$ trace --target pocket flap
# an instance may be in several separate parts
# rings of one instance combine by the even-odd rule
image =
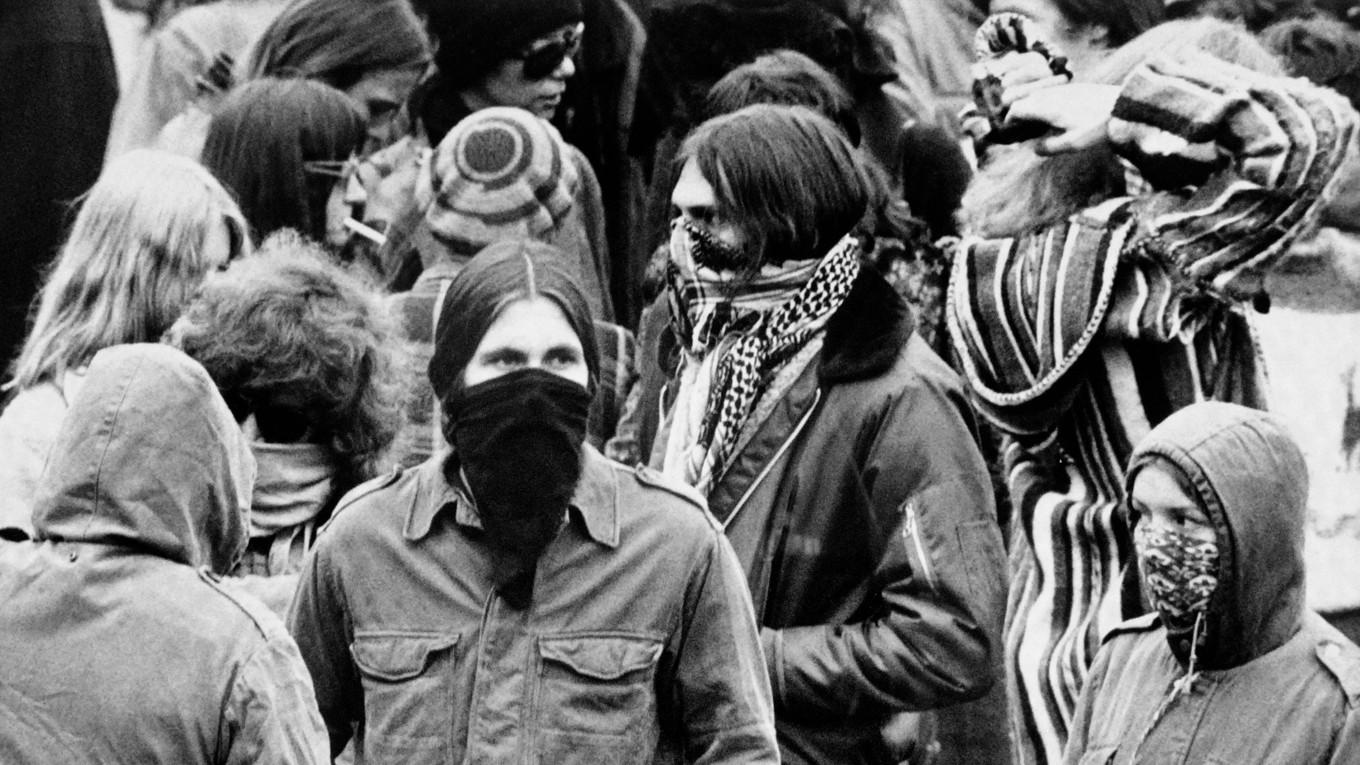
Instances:
[[[460,635],[436,633],[357,633],[350,647],[355,663],[364,674],[381,680],[396,681],[408,679],[419,675],[426,669],[432,655],[451,648],[457,644]]]
[[[544,660],[551,661],[565,665],[581,675],[601,680],[616,680],[629,673],[649,668],[657,662],[663,648],[661,641],[644,638],[615,636],[580,636],[541,638],[539,642],[540,653]]]

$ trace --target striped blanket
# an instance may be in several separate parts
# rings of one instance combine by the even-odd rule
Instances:
[[[1241,301],[1258,296],[1262,276],[1299,233],[1311,225],[1343,162],[1353,155],[1356,116],[1343,101],[1302,81],[1269,78],[1205,57],[1180,62],[1160,60],[1142,66],[1126,81],[1109,127],[1110,139],[1124,158],[1164,179],[1170,162],[1184,161],[1189,178],[1214,170],[1196,187],[1110,199],[1063,222],[1016,239],[965,242],[955,257],[947,310],[951,339],[979,410],[1008,435],[1004,456],[1015,521],[1005,649],[1017,751],[1022,762],[1059,762],[1083,680],[1106,631],[1140,610],[1136,586],[1122,586],[1132,543],[1123,512],[1122,472],[1134,444],[1164,416],[1195,401],[1212,398],[1263,407],[1263,385]]]

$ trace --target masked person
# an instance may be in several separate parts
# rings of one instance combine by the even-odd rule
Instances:
[[[429,368],[431,383],[442,402],[449,450],[416,467],[359,487],[342,502],[309,559],[288,620],[318,687],[318,700],[336,752],[351,738],[363,762],[435,763],[468,761],[568,763],[635,762],[776,762],[773,715],[754,619],[731,548],[690,492],[657,476],[608,461],[583,443],[597,356],[587,302],[564,255],[541,242],[509,241],[492,245],[468,262],[447,288]]]
[[[872,202],[862,164],[833,122],[803,107],[754,105],[704,123],[687,140],[672,202],[678,210],[670,245],[671,328],[676,368],[666,419],[653,449],[653,464],[704,493],[744,567],[758,617],[777,708],[781,750],[785,762],[899,762],[904,752],[889,752],[882,733],[904,712],[928,710],[978,698],[993,684],[1004,600],[1004,560],[989,481],[958,379],[914,331],[906,305],[876,270],[864,266],[859,231]]]
[[[1110,628],[1141,612],[1136,579],[1124,576],[1133,542],[1119,505],[1126,499],[1120,477],[1134,445],[1168,414],[1200,400],[1221,400],[1265,409],[1267,390],[1249,313],[1282,295],[1272,283],[1290,246],[1314,226],[1353,162],[1356,114],[1340,97],[1301,81],[1278,77],[1278,64],[1248,33],[1225,22],[1203,19],[1161,23],[1123,46],[1081,81],[1039,87],[1010,104],[1008,120],[1046,125],[1044,136],[1017,145],[982,171],[963,202],[974,233],[954,255],[946,313],[952,343],[978,410],[1003,433],[1002,462],[1016,522],[1010,544],[1012,587],[1006,626],[1007,676],[1020,762],[1058,763],[1090,661]]]
[[[1179,410],[1150,432],[1134,451],[1126,477],[1135,551],[1145,591],[1154,612],[1114,629],[1098,655],[1077,709],[1066,755],[1067,763],[1203,762],[1320,764],[1360,762],[1360,649],[1304,606],[1303,536],[1308,480],[1304,457],[1282,423],[1267,414],[1234,404],[1205,402]]]
[[[307,552],[341,495],[382,471],[380,465],[397,433],[403,395],[401,346],[377,292],[330,261],[322,248],[287,230],[270,237],[253,256],[242,258],[208,280],[167,334],[167,339],[204,366],[248,436],[257,467],[250,518],[250,542],[240,562],[229,573],[246,579],[251,592],[282,615],[286,612]]]
[[[134,344],[109,347],[95,354],[71,403],[43,475],[32,514],[36,541],[0,545],[0,759],[18,765],[30,763],[325,763],[326,742],[308,673],[282,623],[261,604],[219,583],[246,549],[254,463],[245,438],[203,367],[168,346]]]

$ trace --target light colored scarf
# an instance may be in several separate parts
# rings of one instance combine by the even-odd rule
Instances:
[[[685,223],[672,226],[670,284],[672,319],[685,349],[662,471],[706,493],[724,470],[746,422],[777,370],[797,354],[822,329],[848,295],[860,268],[858,240],[848,234],[822,259],[766,265],[753,279],[740,281],[730,272],[720,273],[697,264],[692,255],[699,233]]]

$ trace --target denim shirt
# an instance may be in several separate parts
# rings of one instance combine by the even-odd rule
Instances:
[[[532,601],[520,610],[501,597],[492,584],[492,559],[468,495],[444,480],[441,454],[418,467],[360,487],[343,501],[307,563],[288,621],[309,667],[335,752],[354,735],[357,762],[443,763],[452,762],[636,763],[652,761],[777,762],[771,695],[747,588],[730,546],[697,499],[644,470],[625,469],[586,447],[583,475],[570,506],[569,521],[538,561]]]

